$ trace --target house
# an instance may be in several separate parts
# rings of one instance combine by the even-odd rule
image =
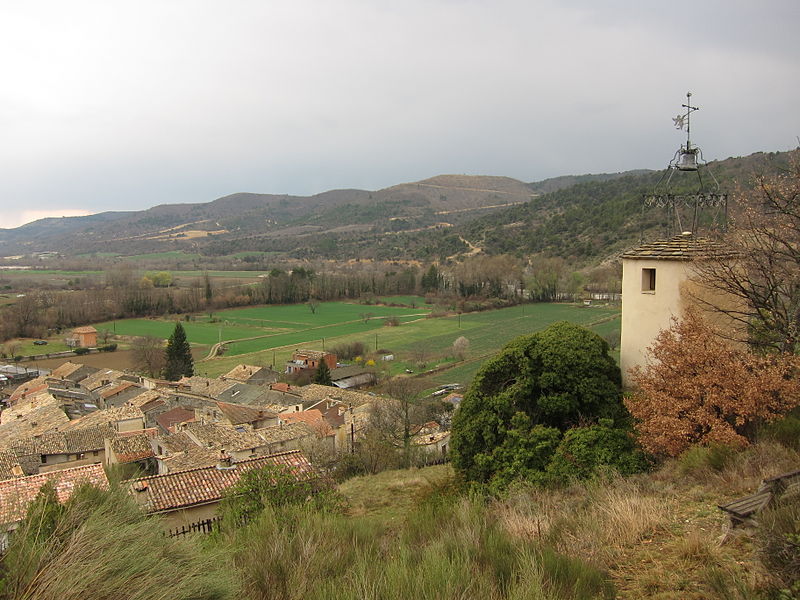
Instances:
[[[70,431],[52,431],[43,434],[17,440],[10,446],[19,459],[31,465],[38,465],[38,473],[60,470],[90,464],[99,464],[104,462],[105,456],[105,439],[115,437],[116,433],[108,424]]]
[[[278,381],[278,373],[267,367],[255,366],[242,364],[235,367],[230,371],[219,378],[223,380],[229,380],[256,385],[268,385]]]
[[[694,282],[693,278],[697,261],[707,260],[711,257],[728,256],[733,257],[732,253],[715,241],[694,236],[690,231],[668,239],[644,244],[623,254],[622,303],[620,362],[624,386],[630,386],[630,368],[646,365],[646,352],[661,331],[670,327],[673,318],[681,318],[686,308],[702,306],[699,298],[716,303],[731,302]],[[725,327],[730,327],[731,323],[717,323]]]
[[[331,381],[335,387],[346,389],[354,389],[364,387],[372,386],[377,384],[377,376],[374,370],[372,370],[358,366],[348,366],[333,369],[330,373]]]
[[[219,423],[226,426],[232,427],[240,431],[250,430],[279,425],[279,419],[277,413],[267,409],[218,401],[212,406],[196,409],[196,419],[201,422]]]
[[[145,429],[145,415],[141,409],[130,404],[127,404],[122,406],[105,409],[97,410],[71,421],[60,429],[64,431],[89,428],[101,425],[108,425],[116,431],[121,433],[139,431]]]
[[[443,430],[439,424],[435,422],[430,422],[415,428],[411,439],[412,446],[420,449],[426,453],[428,457],[434,459],[446,456],[449,445],[451,432]]]
[[[9,535],[18,527],[20,522],[24,519],[29,505],[36,497],[42,486],[48,482],[53,484],[59,502],[65,502],[80,485],[89,484],[102,489],[108,489],[109,483],[102,465],[94,464],[62,470],[0,481],[0,551],[7,547]]]
[[[67,345],[73,347],[79,347],[92,348],[97,346],[97,330],[91,326],[86,326],[73,329],[70,336],[67,341]]]
[[[149,430],[145,432],[138,432],[126,435],[121,435],[105,440],[105,455],[107,464],[136,465],[142,472],[157,473],[157,465],[153,448],[151,442],[151,437],[155,430]]]
[[[149,513],[162,515],[165,529],[170,532],[181,527],[190,526],[215,517],[217,507],[227,489],[238,482],[243,473],[257,468],[269,466],[283,466],[299,481],[318,481],[318,475],[306,458],[298,451],[291,451],[235,462],[223,457],[214,465],[134,479],[128,485],[129,492],[143,509]]]
[[[337,363],[337,355],[323,351],[303,350],[295,350],[290,361],[286,363],[285,373],[290,374],[294,374],[309,370],[316,370],[321,362],[324,361],[330,370],[336,369]]]

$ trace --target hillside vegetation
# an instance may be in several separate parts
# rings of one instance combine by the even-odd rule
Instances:
[[[356,190],[334,190],[308,197],[246,193],[236,193],[205,204],[159,205],[144,211],[110,212],[83,217],[44,219],[12,230],[0,230],[0,255],[20,255],[51,250],[71,256],[78,254],[138,255],[168,252],[196,253],[211,257],[239,255],[246,252],[267,253],[274,257],[305,259],[443,260],[471,252],[526,254],[544,253],[582,263],[594,262],[638,241],[641,232],[651,236],[663,230],[664,215],[654,212],[641,218],[641,195],[651,192],[663,173],[639,170],[616,174],[572,175],[531,183],[495,176],[444,175],[374,191]],[[724,191],[731,191],[739,184],[747,186],[754,172],[770,173],[786,165],[787,153],[759,153],[746,157],[713,161],[709,166]],[[696,183],[692,175],[682,183],[676,179],[676,190],[692,188]]]

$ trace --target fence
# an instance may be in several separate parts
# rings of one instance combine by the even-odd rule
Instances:
[[[221,520],[221,517],[215,517],[189,524],[188,526],[181,526],[180,528],[170,529],[168,535],[170,537],[175,537],[184,536],[188,534],[197,533],[207,534],[211,533]]]

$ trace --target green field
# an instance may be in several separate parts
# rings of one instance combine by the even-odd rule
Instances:
[[[210,346],[220,341],[226,342],[224,356],[199,362],[196,371],[213,376],[223,373],[239,363],[282,365],[296,348],[330,349],[342,343],[361,342],[372,352],[385,349],[395,355],[395,361],[383,363],[382,367],[395,375],[409,369],[419,371],[453,363],[453,368],[427,375],[431,385],[454,382],[465,383],[469,382],[484,360],[516,336],[539,331],[556,321],[565,320],[591,327],[601,335],[613,335],[620,330],[619,308],[562,304],[528,304],[497,310],[434,318],[426,318],[431,309],[426,305],[416,308],[330,302],[320,304],[314,314],[306,304],[265,306],[225,310],[196,316],[190,321],[182,321],[189,340],[193,345]],[[126,319],[97,325],[98,330],[108,328],[118,335],[168,338],[176,321],[167,319]],[[457,362],[451,351],[454,340],[462,335],[470,341],[466,360]],[[387,326],[385,318],[390,316],[397,317],[401,325],[394,327]]]
[[[615,307],[590,307],[562,304],[529,304],[510,308],[438,318],[402,318],[400,327],[384,327],[382,319],[334,324],[322,327],[299,329],[259,339],[233,343],[224,357],[203,362],[198,369],[212,375],[222,373],[242,362],[280,365],[289,358],[294,348],[322,349],[323,345],[329,349],[341,343],[357,341],[364,343],[371,352],[377,349],[392,351],[397,360],[383,364],[392,374],[403,373],[407,368],[418,371],[417,362],[424,361],[427,369],[455,361],[450,350],[456,338],[463,335],[471,342],[467,360],[443,372],[429,375],[432,384],[456,382],[466,383],[471,379],[486,357],[494,353],[516,336],[541,330],[552,322],[566,320],[590,327],[602,335],[619,330],[619,309]],[[356,310],[386,308],[351,305]]]
[[[301,343],[326,337],[338,337],[358,334],[384,327],[384,317],[395,316],[402,322],[424,317],[429,309],[413,309],[398,307],[368,306],[338,302],[321,303],[314,314],[305,304],[268,306],[227,310],[201,315],[189,322],[183,322],[190,343],[201,345],[211,345],[220,341],[249,340],[245,342],[236,342],[229,345],[228,355],[242,354],[290,344]],[[175,319],[125,319],[97,324],[97,329],[109,329],[117,335],[132,336],[152,336],[166,339],[174,330]]]

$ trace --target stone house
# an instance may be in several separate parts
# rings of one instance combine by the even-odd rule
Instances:
[[[214,465],[135,479],[128,484],[128,491],[142,508],[149,513],[162,515],[165,528],[169,534],[182,527],[192,526],[215,517],[218,505],[227,489],[238,482],[243,473],[261,467],[277,465],[284,467],[299,481],[314,481],[318,479],[318,475],[306,458],[298,451],[291,451],[240,461],[231,461],[223,458]]]

